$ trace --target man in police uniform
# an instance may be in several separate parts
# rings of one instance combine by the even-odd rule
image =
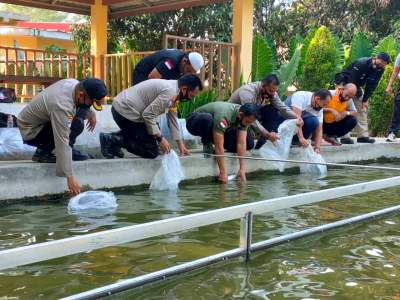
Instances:
[[[172,136],[177,143],[179,151],[181,155],[186,155],[190,154],[181,139],[177,116],[175,109],[178,101],[183,102],[192,99],[203,87],[200,79],[195,75],[183,75],[179,80],[170,80],[154,79],[148,80],[127,89],[118,94],[114,99],[112,106],[112,114],[115,121],[122,131],[111,134],[101,133],[100,137],[101,149],[103,156],[107,158],[122,157],[121,147],[133,154],[146,158],[154,158],[158,156],[160,147],[163,152],[169,153],[171,148],[168,142],[161,134],[157,121],[157,117],[167,112],[168,125],[171,131]]]
[[[24,143],[37,147],[37,149],[32,159],[37,162],[46,163],[56,163],[56,175],[62,177],[66,177],[69,189],[72,194],[78,194],[80,191],[80,185],[73,175],[72,168],[72,150],[71,143],[83,130],[84,124],[79,121],[80,124],[74,123],[74,119],[81,119],[76,117],[77,111],[82,110],[88,111],[92,105],[97,110],[102,110],[101,101],[107,94],[107,89],[104,83],[100,79],[90,78],[80,82],[75,79],[64,79],[57,82],[50,86],[34,97],[18,116],[17,123],[21,133]],[[93,131],[96,125],[96,118],[94,113],[90,113],[88,117],[88,130]],[[55,156],[51,153],[55,149]]]
[[[235,152],[240,156],[244,156],[246,152],[254,147],[254,142],[248,130],[248,126],[254,123],[259,116],[259,111],[257,105],[252,103],[247,103],[243,105],[235,104],[227,102],[217,101],[202,106],[189,116],[187,120],[187,129],[193,135],[200,136],[202,141],[205,152],[213,152],[212,145],[215,144],[215,154],[220,155],[224,155],[224,149],[230,152]],[[217,157],[217,163],[220,171],[218,179],[221,183],[226,183],[228,175],[225,166],[223,157]],[[240,168],[237,175],[239,179],[246,181],[246,175],[244,159],[239,159]]]
[[[260,122],[257,120],[252,126],[256,132],[261,134],[255,147],[257,149],[261,148],[267,139],[274,143],[278,138],[277,131],[281,116],[286,119],[296,119],[297,117],[293,111],[281,101],[277,92],[280,83],[278,77],[274,74],[268,74],[263,80],[256,82],[247,84],[242,86],[234,92],[229,100],[229,102],[238,104],[253,103],[259,106],[260,116]],[[301,118],[298,118],[298,126],[302,126],[303,123]]]
[[[367,112],[368,106],[368,99],[373,93],[381,78],[387,64],[390,63],[390,57],[386,52],[381,52],[376,55],[378,56],[360,58],[351,64],[344,70],[340,73],[336,74],[335,79],[336,85],[344,85],[348,83],[354,83],[357,87],[357,92],[356,97],[353,98],[357,111],[357,123],[356,127],[357,137],[357,142],[362,143],[374,143],[375,139],[369,137]],[[353,144],[354,142],[349,135],[341,139],[341,142],[347,144]]]
[[[150,79],[171,79],[178,80],[182,75],[189,74],[195,74],[203,67],[204,61],[203,56],[196,52],[186,52],[175,49],[163,49],[143,58],[135,67],[132,77],[133,86],[143,81]]]

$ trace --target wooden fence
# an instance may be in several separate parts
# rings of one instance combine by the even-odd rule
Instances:
[[[56,81],[65,78],[74,78],[81,79],[92,74],[94,70],[93,59],[89,56],[78,53],[58,52],[35,49],[6,47],[0,45],[0,82],[2,86],[13,88],[15,89],[17,97],[23,100],[34,96],[43,89],[43,87]]]

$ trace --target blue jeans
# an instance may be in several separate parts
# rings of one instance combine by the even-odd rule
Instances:
[[[391,124],[389,128],[389,133],[394,133],[398,130],[400,129],[400,88],[399,88],[396,94],[395,98],[393,115]]]

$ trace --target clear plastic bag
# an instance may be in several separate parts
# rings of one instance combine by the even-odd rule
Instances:
[[[312,164],[300,164],[300,173],[305,174],[316,176],[319,178],[324,178],[327,174],[327,169],[326,165]],[[300,160],[311,162],[322,163],[326,163],[322,155],[315,152],[311,145],[310,145],[306,148],[301,150],[301,156]]]
[[[18,128],[0,128],[0,160],[18,160],[31,159],[34,153],[36,148],[28,145],[24,144],[20,133]]]
[[[71,214],[90,213],[107,212],[114,212],[118,206],[116,197],[113,192],[95,191],[89,191],[80,194],[70,199],[68,206],[68,212]]]
[[[296,120],[287,120],[279,125],[278,132],[279,138],[274,144],[268,140],[259,150],[261,157],[271,159],[277,159],[288,160],[292,139],[295,134],[297,129]],[[285,167],[285,162],[267,162],[269,163],[283,172]]]
[[[165,190],[177,190],[179,182],[183,180],[185,176],[178,156],[174,150],[171,150],[171,152],[163,157],[160,169],[157,172],[151,182],[150,187],[151,190],[156,190],[160,191]]]

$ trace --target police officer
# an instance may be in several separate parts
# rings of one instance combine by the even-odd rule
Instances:
[[[174,109],[178,103],[190,100],[203,88],[201,81],[196,75],[191,74],[182,76],[180,79],[176,80],[153,79],[142,82],[119,93],[114,99],[112,106],[112,114],[115,121],[121,130],[120,132],[110,134],[104,133],[100,134],[101,149],[103,156],[107,158],[122,157],[121,147],[133,154],[146,158],[154,158],[158,156],[160,147],[162,151],[168,153],[171,147],[167,140],[162,136],[157,121],[157,117],[167,112],[168,125],[171,131],[172,136],[177,143],[180,154],[185,155],[190,154],[181,139],[177,115]]]
[[[296,119],[297,117],[293,111],[281,101],[277,92],[280,83],[278,77],[274,74],[270,74],[260,81],[247,84],[242,86],[234,92],[228,102],[239,104],[252,103],[259,105],[260,117],[260,122],[257,120],[252,126],[260,136],[256,145],[255,148],[258,149],[265,143],[267,139],[274,143],[278,139],[277,130],[282,116],[286,119]],[[298,118],[297,123],[299,127],[303,125],[302,119]]]
[[[375,139],[369,137],[367,113],[368,105],[368,99],[373,93],[381,78],[387,64],[390,63],[390,57],[386,52],[381,52],[376,55],[378,56],[360,58],[351,64],[344,70],[340,73],[336,74],[335,79],[336,85],[344,85],[351,82],[357,86],[357,95],[353,98],[357,111],[357,123],[356,127],[357,135],[357,142],[362,143],[374,143]],[[348,144],[353,144],[354,142],[349,135],[341,139],[341,143]]]
[[[195,74],[203,67],[204,61],[203,56],[196,52],[186,52],[175,49],[163,49],[143,58],[135,67],[132,77],[133,86],[143,81],[150,79],[179,79],[182,75],[189,74]]]
[[[56,175],[62,177],[66,177],[69,189],[72,194],[78,194],[80,191],[80,185],[73,175],[72,166],[72,145],[76,138],[84,130],[83,118],[88,118],[88,127],[89,131],[93,131],[96,125],[96,117],[94,112],[88,111],[92,105],[96,110],[102,110],[101,101],[107,94],[107,89],[104,83],[100,79],[91,78],[80,81],[73,79],[64,79],[57,82],[47,88],[32,99],[18,115],[17,122],[19,128],[23,139],[26,144],[37,147],[36,151],[32,158],[33,161],[44,163],[56,163]],[[51,154],[54,149],[56,154]],[[77,111],[80,113],[76,118]]]
[[[224,149],[230,152],[235,152],[240,156],[244,156],[246,151],[254,148],[254,142],[248,130],[248,126],[254,123],[259,116],[259,111],[257,105],[252,103],[247,103],[243,105],[235,104],[227,102],[217,101],[205,105],[200,107],[188,117],[186,126],[191,135],[200,136],[203,144],[204,153],[210,153],[214,152],[212,144],[215,144],[215,154],[220,155],[224,155]],[[223,183],[227,183],[227,172],[225,166],[223,157],[217,157],[217,163],[220,171],[218,179]],[[238,178],[245,181],[246,179],[244,159],[239,159],[239,165]]]

